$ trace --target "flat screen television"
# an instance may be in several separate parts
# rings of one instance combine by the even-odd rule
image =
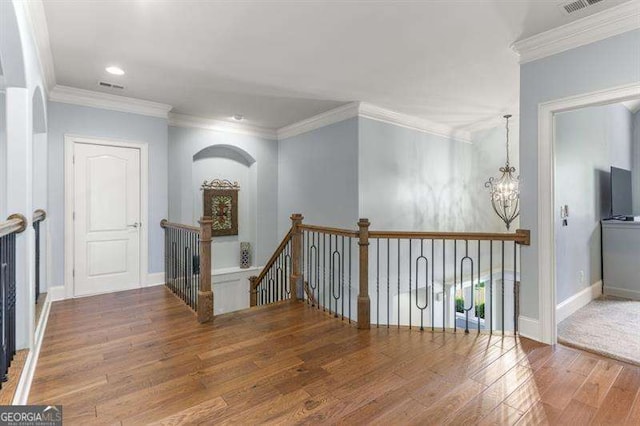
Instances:
[[[632,176],[630,171],[621,168],[611,167],[611,217],[624,216],[630,216],[633,214],[632,203]]]

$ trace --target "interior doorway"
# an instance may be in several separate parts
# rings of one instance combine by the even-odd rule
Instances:
[[[554,118],[555,176],[555,202],[554,206],[556,316],[558,342],[621,360],[640,364],[640,332],[636,329],[640,317],[640,268],[637,261],[640,255],[640,186],[632,182],[640,182],[640,101],[633,100],[579,108],[557,113]]]
[[[147,244],[146,219],[146,145],[136,143],[90,138],[66,137],[66,145],[65,188],[67,228],[65,232],[65,272],[71,275],[70,285],[66,286],[67,297],[75,297],[140,288],[145,281]]]

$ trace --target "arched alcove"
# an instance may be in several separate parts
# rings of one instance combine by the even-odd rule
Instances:
[[[240,242],[250,242],[252,249],[252,258],[254,258],[257,230],[257,163],[253,156],[240,148],[230,145],[221,144],[209,146],[193,155],[192,163],[193,219],[195,224],[202,215],[202,193],[200,188],[204,180],[226,179],[232,182],[238,182],[240,189],[238,196],[238,235],[234,236],[214,237],[213,246],[213,268],[217,269],[238,268],[240,261]]]
[[[0,62],[2,65],[2,74],[5,87],[26,87],[26,76],[22,45],[20,35],[17,17],[13,2],[9,1],[0,1]]]
[[[0,1],[0,170],[7,170],[7,127],[6,118],[8,110],[6,88],[26,88],[26,76],[24,59],[18,21],[14,3],[10,1]],[[8,215],[7,204],[7,173],[0,173],[0,219],[4,219]]]

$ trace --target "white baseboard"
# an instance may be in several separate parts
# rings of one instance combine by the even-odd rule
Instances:
[[[62,285],[58,285],[60,286],[55,286],[49,287],[48,291],[48,295],[47,297],[50,301],[51,302],[58,301],[66,299],[66,290],[64,286]]]
[[[145,287],[149,287],[158,285],[162,285],[165,283],[165,279],[164,272],[161,272],[157,273],[148,273],[147,275],[147,279],[145,285]]]
[[[556,307],[556,322],[559,323],[574,313],[581,308],[585,306],[593,300],[599,297],[602,293],[602,281],[599,281],[577,293],[560,303]]]
[[[605,295],[613,296],[618,297],[636,300],[640,300],[640,291],[620,288],[611,287],[605,286]]]
[[[28,401],[28,397],[35,372],[48,320],[52,300],[51,295],[51,288],[45,299],[44,304],[39,321],[36,328],[34,338],[34,346],[27,356],[23,370],[16,389],[12,403],[14,405],[26,405]]]
[[[518,332],[520,336],[528,338],[537,341],[542,341],[541,336],[540,324],[539,320],[524,316],[520,315],[518,321]]]

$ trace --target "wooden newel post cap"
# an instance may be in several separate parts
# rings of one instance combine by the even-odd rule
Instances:
[[[298,213],[293,213],[290,218],[292,221],[293,222],[302,222],[302,221],[304,218],[302,214]]]
[[[168,223],[168,220],[166,219],[162,219],[160,223],[160,226],[163,228],[165,228],[167,223]]]

